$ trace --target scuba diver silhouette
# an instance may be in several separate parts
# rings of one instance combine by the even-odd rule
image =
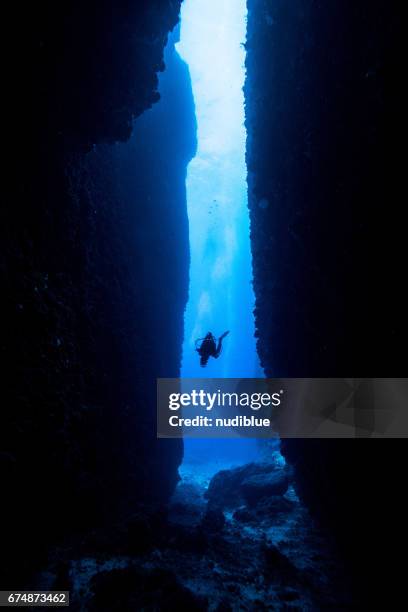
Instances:
[[[200,363],[201,367],[205,367],[207,364],[210,357],[218,358],[221,352],[222,348],[222,342],[225,337],[229,334],[229,331],[226,331],[219,337],[217,345],[216,340],[212,333],[208,332],[205,338],[200,339],[196,340],[195,344],[196,350],[200,356]],[[197,345],[201,342],[200,346]]]

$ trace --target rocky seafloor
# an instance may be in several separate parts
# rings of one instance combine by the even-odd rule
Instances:
[[[177,488],[166,510],[141,507],[127,523],[112,527],[111,533],[94,531],[76,545],[76,556],[71,556],[69,549],[58,549],[46,572],[36,579],[43,587],[56,588],[59,582],[70,584],[72,610],[79,611],[96,610],[100,611],[171,610],[180,609],[225,611],[232,610],[295,610],[344,609],[351,605],[350,585],[340,561],[336,559],[329,534],[318,527],[294,491],[291,472],[277,451],[272,454],[268,463],[252,463],[218,472],[210,479],[197,478],[196,472],[187,472]]]

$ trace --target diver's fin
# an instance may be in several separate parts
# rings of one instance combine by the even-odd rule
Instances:
[[[229,330],[225,332],[220,336],[220,339],[222,339],[228,335],[230,333]]]

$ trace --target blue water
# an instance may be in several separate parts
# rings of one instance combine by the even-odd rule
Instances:
[[[245,160],[246,139],[243,86],[245,78],[246,0],[186,0],[182,5],[180,42],[177,46],[178,51],[189,67],[196,110],[198,147],[196,156],[189,165],[187,179],[187,198],[191,256],[189,301],[185,315],[185,335],[181,377],[263,377],[255,345],[253,310],[252,265],[249,234],[249,215],[247,205],[247,172]],[[256,440],[186,440],[185,447],[184,469],[200,464],[202,471],[214,471],[222,467],[255,459],[257,454]],[[195,341],[210,331],[218,338],[226,329],[231,331],[224,341],[223,352],[217,360],[211,358],[206,369],[200,368],[198,355],[195,351]]]

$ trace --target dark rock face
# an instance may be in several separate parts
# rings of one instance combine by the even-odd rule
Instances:
[[[234,519],[244,524],[249,523],[256,523],[262,520],[266,517],[278,517],[289,513],[293,505],[292,502],[283,496],[274,494],[267,497],[261,497],[252,499],[248,504],[248,506],[238,508],[233,514]]]
[[[345,3],[340,0],[328,3],[312,1],[249,0],[246,100],[248,139],[247,153],[258,351],[267,376],[395,376],[404,376],[402,357],[406,344],[406,294],[402,293],[404,228],[400,221],[400,204],[404,172],[398,148],[403,115],[400,95],[402,44],[400,3],[382,1]],[[284,440],[281,450],[294,467],[298,492],[320,519],[331,527],[350,564],[353,560],[359,589],[366,601],[371,597],[368,585],[376,580],[384,586],[381,557],[392,557],[385,537],[380,547],[376,536],[383,525],[397,524],[387,496],[378,492],[398,489],[403,448],[399,441],[386,441],[381,449],[367,441],[343,440]]]
[[[156,72],[164,67],[163,54],[168,32],[176,23],[181,2],[166,0],[140,3],[123,1],[72,3],[60,8],[43,4],[31,21],[29,6],[19,33],[22,43],[14,60],[25,65],[13,89],[17,117],[24,92],[24,128],[18,116],[9,160],[15,163],[5,182],[12,192],[2,209],[1,229],[3,251],[1,266],[4,371],[2,433],[0,465],[2,484],[9,493],[3,501],[2,542],[8,573],[24,583],[27,574],[45,560],[50,544],[94,526],[107,524],[131,513],[138,502],[163,503],[174,488],[183,450],[179,441],[157,441],[155,430],[155,376],[178,376],[183,332],[183,314],[188,292],[188,232],[184,184],[187,163],[194,153],[195,134],[194,111],[188,72],[170,45],[166,58],[169,70],[163,78],[162,100],[150,115],[136,123],[134,136],[127,144],[110,144],[130,137],[131,121],[158,100]],[[34,89],[20,76],[31,74],[36,84]],[[169,134],[161,145],[158,129]]]
[[[173,29],[178,20],[181,0],[118,0],[84,1],[74,0],[62,5],[44,1],[37,7],[26,1],[15,8],[14,23],[19,24],[14,32],[11,27],[9,33],[13,53],[8,64],[14,111],[24,111],[25,121],[15,126],[26,139],[32,134],[40,137],[44,148],[55,140],[81,149],[102,142],[126,141],[131,133],[133,119],[159,100],[157,72],[164,69],[163,52],[169,30]]]
[[[241,487],[242,494],[245,500],[250,504],[256,503],[263,498],[267,498],[270,496],[278,496],[286,494],[289,484],[289,480],[287,475],[282,470],[282,473],[276,473],[260,474],[247,478],[242,482]]]
[[[137,610],[161,610],[169,612],[180,609],[180,610],[205,611],[207,607],[204,599],[197,596],[180,584],[175,574],[165,570],[156,570],[149,572],[143,572],[133,569],[115,569],[96,576],[93,582],[93,589],[95,593],[89,604],[89,611],[102,612],[133,612]]]
[[[315,1],[249,0],[247,71],[247,122],[249,141],[247,158],[250,182],[250,209],[256,297],[256,320],[260,333],[258,347],[263,366],[287,376],[342,376],[354,371],[360,376],[371,376],[381,362],[383,376],[404,375],[398,355],[406,340],[406,297],[401,292],[403,229],[398,225],[402,161],[397,152],[402,106],[399,92],[402,43],[398,2],[362,1],[346,6],[339,0],[324,6]]]
[[[267,544],[262,547],[262,551],[264,556],[266,567],[266,571],[270,574],[274,574],[283,572],[289,577],[293,580],[297,572],[295,567],[288,559],[288,557],[283,554],[279,550],[275,545]]]
[[[209,501],[209,505],[218,508],[232,508],[243,503],[254,505],[264,498],[275,496],[281,496],[285,494],[289,485],[289,478],[288,471],[281,468],[272,463],[251,463],[243,466],[228,470],[223,470],[217,473],[211,480],[207,491],[205,495]]]
[[[204,515],[203,519],[201,523],[201,527],[206,533],[210,534],[217,534],[223,531],[226,522],[225,517],[222,511],[217,508],[213,508],[209,507]]]

